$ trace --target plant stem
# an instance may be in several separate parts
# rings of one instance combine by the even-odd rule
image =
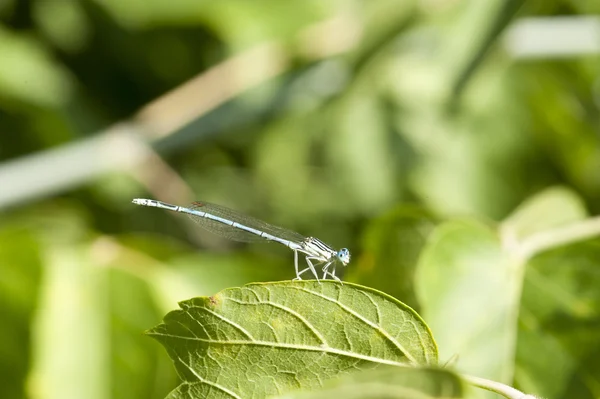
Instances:
[[[535,234],[529,238],[524,240],[519,249],[521,259],[526,260],[543,251],[564,245],[591,238],[595,236],[600,236],[600,217],[595,217],[563,227],[561,227]]]
[[[506,398],[511,399],[535,399],[535,397],[531,395],[528,395],[516,389],[504,384],[497,382],[478,377],[471,376],[467,375],[462,375],[463,379],[474,386],[499,394]]]

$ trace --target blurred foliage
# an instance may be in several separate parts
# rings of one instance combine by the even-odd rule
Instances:
[[[600,59],[597,55],[515,60],[503,44],[502,33],[521,17],[599,16],[599,2],[564,0],[541,1],[475,0],[230,1],[5,0],[0,5],[0,168],[21,157],[83,140],[128,117],[145,104],[213,66],[258,45],[277,41],[291,63],[283,74],[239,95],[169,136],[149,143],[200,199],[227,205],[262,219],[351,249],[353,258],[343,278],[383,290],[420,311],[438,340],[442,362],[459,350],[458,370],[513,383],[527,392],[557,398],[596,398],[600,396],[600,293],[598,239],[589,239],[523,259],[515,270],[513,242],[600,214]],[[0,210],[0,381],[2,398],[163,398],[179,383],[172,364],[162,348],[141,334],[181,300],[256,281],[291,279],[292,261],[290,251],[275,245],[242,246],[198,232],[175,214],[132,207],[130,198],[150,196],[147,185],[171,190],[161,174],[144,183],[127,170],[107,174],[76,188]],[[306,56],[328,39],[301,42],[308,28],[333,17],[347,17],[362,39],[347,51],[319,58]],[[0,190],[19,190],[0,181]],[[86,170],[86,164],[73,164],[73,169]]]

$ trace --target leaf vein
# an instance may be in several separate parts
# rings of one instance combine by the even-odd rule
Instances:
[[[416,359],[394,338],[386,331],[376,324],[365,318],[347,306],[343,304],[339,301],[322,294],[303,288],[293,286],[289,288],[291,288],[306,292],[336,304],[342,308],[342,309],[351,314],[371,327],[375,329],[387,339],[402,352],[404,356],[408,358],[411,362],[416,363]]]
[[[238,324],[231,320],[205,307],[203,307],[193,306],[193,307],[201,309],[213,315],[232,326],[237,329],[249,339],[251,340],[255,340],[253,336],[244,328]]]
[[[210,335],[202,323],[201,323],[189,312],[189,308],[186,308],[184,311],[190,318],[192,320],[197,324],[200,326],[200,327],[204,332],[207,337],[210,337]],[[194,336],[197,336],[189,327],[185,326]]]
[[[268,301],[248,302],[242,301],[232,298],[227,298],[236,303],[240,304],[249,305],[253,305],[260,304],[269,305],[284,311],[290,314],[295,317],[299,320],[306,325],[317,338],[324,345],[329,346],[326,340],[316,328],[305,318],[300,314],[292,309],[274,302]]]
[[[175,321],[175,322],[191,333],[194,337],[198,337],[197,336],[193,330],[185,324],[182,322],[178,320]],[[191,318],[191,315],[190,316]],[[193,320],[193,317],[192,318]],[[208,338],[208,335],[207,336]]]
[[[415,320],[411,320],[411,325],[412,323],[415,332],[419,338],[418,340],[425,356],[426,362],[430,364],[430,360],[429,351],[426,349],[425,342],[422,336],[421,331],[414,321]]]
[[[382,319],[379,306],[371,296],[367,293],[363,291],[358,291],[367,297],[371,302],[375,308],[376,309],[377,317],[377,324],[380,325]]]
[[[197,378],[199,382],[208,385],[217,389],[227,394],[233,398],[238,399],[243,399],[234,392],[216,383],[203,378],[189,365],[185,362],[178,356],[179,361]]]

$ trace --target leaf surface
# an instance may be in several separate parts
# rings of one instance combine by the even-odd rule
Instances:
[[[224,290],[214,296],[196,298],[180,303],[181,310],[172,311],[164,318],[164,323],[150,330],[149,334],[165,346],[184,382],[168,397],[173,398],[262,398],[300,389],[305,390],[320,388],[326,380],[347,372],[380,366],[431,365],[437,364],[437,347],[428,327],[414,310],[391,297],[378,291],[347,283],[302,281],[256,284]]]
[[[459,398],[464,397],[464,388],[462,380],[455,374],[447,370],[428,368],[399,368],[387,367],[382,369],[365,371],[344,376],[326,383],[321,391],[301,392],[280,396],[273,399],[328,399],[333,398],[356,399],[418,399],[441,398]]]
[[[28,230],[12,225],[4,225],[0,231],[0,317],[4,327],[0,329],[0,384],[3,398],[22,398],[26,396],[25,383],[31,364],[31,324],[30,319],[35,313],[39,292],[39,288],[42,272],[42,262],[40,244],[34,235]]]
[[[519,304],[520,272],[502,248],[495,231],[478,222],[465,220],[444,223],[435,230],[420,259],[416,275],[416,289],[423,314],[434,331],[441,350],[440,354],[443,362],[458,354],[457,367],[460,371],[506,383],[512,381],[514,349],[516,338],[516,320]]]

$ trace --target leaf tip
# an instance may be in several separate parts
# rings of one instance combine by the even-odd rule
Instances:
[[[151,328],[150,328],[144,331],[143,330],[143,335],[151,337],[155,337],[157,334],[157,329],[161,327],[162,324],[159,325]]]

